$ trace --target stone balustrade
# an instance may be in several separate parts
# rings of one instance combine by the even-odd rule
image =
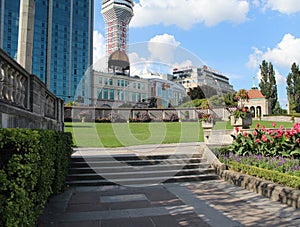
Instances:
[[[44,83],[37,77],[28,73],[28,72],[0,48],[0,126],[4,128],[7,127],[31,128],[44,129],[63,130],[63,100],[58,98],[49,91]]]

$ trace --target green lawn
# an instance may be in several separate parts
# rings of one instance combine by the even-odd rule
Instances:
[[[79,122],[75,123],[66,123],[65,124],[65,131],[73,134],[74,145],[78,147],[118,147],[138,145],[149,144],[162,144],[186,142],[204,142],[203,130],[200,123],[196,122],[184,122],[166,123],[162,122],[158,123],[116,123],[112,124],[108,123],[83,123]],[[212,130],[218,130],[233,129],[229,122],[217,122]],[[258,121],[254,120],[251,128],[254,129],[258,123],[272,129],[272,122],[266,121]],[[277,128],[281,125],[285,128],[291,128],[294,124],[287,122],[277,122]]]
[[[200,127],[200,123],[194,122],[184,122],[180,123],[129,123],[131,124],[123,123],[116,123],[112,124],[108,123],[65,123],[65,131],[73,134],[74,145],[80,147],[117,147],[150,144],[163,144],[185,142],[203,142],[204,140],[202,127]]]

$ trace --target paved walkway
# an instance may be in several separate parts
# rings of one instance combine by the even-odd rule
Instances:
[[[44,213],[40,218],[40,226],[71,227],[109,227],[136,227],[134,226],[150,227],[203,226],[220,226],[224,227],[239,226],[300,226],[300,212],[289,207],[262,197],[250,192],[232,185],[220,180],[189,183],[175,183],[146,187],[132,187],[116,186],[94,187],[74,187],[57,196],[52,197],[46,207]]]

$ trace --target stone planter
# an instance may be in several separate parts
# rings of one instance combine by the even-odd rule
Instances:
[[[205,129],[212,129],[214,126],[214,121],[209,121],[211,122],[207,121],[203,121],[201,122],[202,124],[202,128]]]
[[[236,118],[234,116],[230,116],[231,125],[237,127],[243,127],[241,128],[245,129],[249,128],[252,124],[252,118],[251,113],[249,114],[247,114],[246,118],[240,118],[242,117]]]

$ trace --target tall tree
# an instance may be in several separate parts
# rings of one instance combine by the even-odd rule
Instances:
[[[291,109],[292,110],[297,111],[295,112],[300,113],[300,76],[299,65],[297,65],[294,62],[291,68],[291,71],[288,76],[287,79],[287,94],[289,101]]]
[[[260,64],[261,80],[259,86],[261,90],[262,93],[270,103],[272,112],[273,112],[276,106],[276,104],[278,101],[277,87],[275,75],[275,71],[274,71],[272,63],[270,61],[269,63],[264,60],[263,60],[261,66]]]

